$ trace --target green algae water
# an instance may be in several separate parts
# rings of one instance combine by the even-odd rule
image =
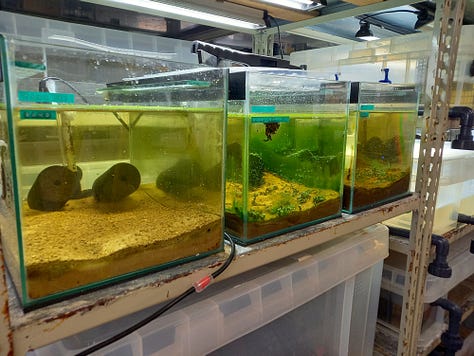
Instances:
[[[346,116],[342,114],[320,113],[291,113],[242,115],[230,113],[228,119],[226,174],[226,228],[238,236],[244,236],[243,243],[274,234],[288,231],[339,215],[341,210],[342,181],[346,122]]]
[[[21,213],[21,240],[26,274],[23,283],[28,291],[28,298],[35,300],[69,293],[90,285],[105,284],[121,276],[142,273],[150,269],[162,268],[177,262],[216,252],[222,248],[223,170],[223,109],[166,107],[53,105],[37,107],[33,105],[14,111],[16,155],[15,159],[18,169],[19,206]],[[18,257],[12,252],[19,246],[15,239],[5,238],[7,254],[15,261],[16,269],[20,269]],[[36,190],[34,195],[30,192],[34,186]],[[63,172],[69,172],[66,180]]]
[[[12,35],[0,35],[0,162],[2,166],[0,210],[1,240],[7,266],[23,308],[29,309],[185,262],[202,258],[223,250],[225,118],[229,76],[228,69],[207,67],[165,59],[159,52],[130,51],[104,46],[84,46],[75,42],[63,41],[54,44]],[[171,58],[181,59],[177,53],[169,53]]]

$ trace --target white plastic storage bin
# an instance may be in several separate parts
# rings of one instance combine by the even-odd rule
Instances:
[[[460,204],[459,213],[464,214],[470,216],[474,215],[474,179],[469,179],[471,180],[464,181],[463,184],[462,188]],[[467,166],[466,169],[468,169]]]
[[[213,352],[217,355],[248,354],[255,350],[276,355],[301,354],[317,354],[322,351],[329,355],[368,355],[372,353],[383,261],[388,254],[388,230],[384,225],[378,224],[305,251],[295,256],[291,256],[214,285],[202,293],[193,295],[183,302],[183,306],[157,319],[126,338],[118,346],[114,344],[94,354],[101,355],[117,354],[138,356],[159,355],[205,355]],[[133,315],[99,327],[34,351],[34,355],[72,355],[110,335],[113,328],[117,333],[144,315],[142,310],[141,316]]]
[[[450,249],[448,257],[448,263],[452,270],[452,274],[450,278],[442,278],[427,274],[424,295],[424,303],[431,303],[444,296],[454,287],[474,273],[474,255],[470,251],[470,246],[471,240],[474,236],[473,234],[469,234],[461,239],[456,241],[450,245]],[[398,253],[393,252],[388,260],[386,260],[383,268],[382,283],[382,288],[400,295],[403,295],[405,279],[405,270],[399,259],[392,257]]]
[[[456,227],[461,204],[464,212],[467,213],[474,208],[470,205],[474,199],[474,189],[472,181],[474,174],[474,151],[469,150],[451,149],[451,142],[445,142],[443,152],[435,214],[433,221],[433,233],[438,234],[446,233]],[[410,212],[385,221],[387,225],[398,227],[410,230],[411,226],[411,217],[412,213]],[[420,145],[420,141],[416,140],[414,148],[413,173],[411,181],[411,191],[415,191],[415,184]]]
[[[444,298],[450,290],[474,273],[474,254],[470,253],[470,244],[474,234],[470,234],[454,242],[450,245],[450,249],[448,257],[448,264],[452,270],[452,276],[449,278],[440,278],[427,273],[424,296],[424,313],[421,334],[418,341],[418,346],[422,349],[426,349],[435,336],[440,334],[446,327],[445,322],[445,312],[442,308],[429,305],[433,302],[440,298]],[[401,307],[405,281],[405,270],[406,256],[392,251],[389,258],[385,260],[383,268],[382,283],[382,287],[378,317],[382,321],[386,322],[399,328]]]

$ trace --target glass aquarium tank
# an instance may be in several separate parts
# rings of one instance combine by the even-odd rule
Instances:
[[[350,213],[361,211],[397,199],[409,194],[412,164],[412,155],[415,138],[416,122],[418,110],[418,94],[415,86],[378,83],[352,82],[351,87],[349,118],[347,134],[344,180],[343,211]]]
[[[127,53],[61,46],[12,37],[1,37],[1,58],[3,74],[0,117],[1,173],[2,198],[0,202],[1,239],[8,269],[23,305],[27,309],[95,288],[212,254],[223,250],[225,121],[228,74],[226,69],[212,69],[164,61],[157,57],[134,56]]]
[[[225,220],[225,230],[244,245],[332,218],[341,215],[344,149],[348,110],[349,84],[344,82],[321,81],[307,72],[299,70],[285,70],[249,68],[245,69],[230,69],[227,133]]]

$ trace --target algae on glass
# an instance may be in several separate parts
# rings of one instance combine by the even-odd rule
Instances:
[[[2,90],[4,104],[0,113],[0,142],[5,142],[2,152],[4,198],[0,203],[1,238],[8,268],[24,308],[32,308],[83,292],[215,253],[223,249],[225,101],[228,75],[226,69],[194,68],[190,65],[161,60],[155,56],[145,57],[55,45],[5,36],[1,41],[4,80]]]
[[[349,113],[349,120],[346,150],[343,209],[350,213],[369,208],[406,196],[409,192],[412,164],[412,155],[414,143],[418,105],[418,95],[414,86],[406,85],[396,85],[376,83],[358,83],[352,83],[351,103]]]
[[[342,181],[345,135],[347,117],[348,83],[320,81],[304,71],[290,70],[249,69],[230,73],[230,88],[236,80],[245,90],[230,99],[228,109],[225,216],[225,229],[243,244],[247,244],[323,221],[340,215],[342,200]]]

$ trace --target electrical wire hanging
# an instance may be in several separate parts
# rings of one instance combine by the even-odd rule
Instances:
[[[125,337],[156,319],[181,301],[195,292],[200,292],[203,290],[230,265],[235,255],[235,243],[231,237],[226,233],[224,231],[224,239],[230,244],[230,253],[224,264],[210,275],[193,284],[194,285],[175,298],[164,305],[159,309],[147,317],[143,319],[126,329],[113,336],[94,345],[78,353],[76,356],[86,356],[107,346]]]
[[[39,91],[42,92],[49,92],[48,88],[47,87],[47,82],[48,80],[57,81],[62,83],[67,86],[72,90],[82,99],[84,103],[89,104],[88,100],[87,99],[84,95],[82,95],[80,91],[76,88],[69,82],[61,78],[53,76],[49,76],[42,78],[39,83]]]
[[[272,20],[275,24],[277,28],[278,40],[278,49],[280,56],[281,59],[283,59],[282,45],[280,28],[279,24],[273,16],[269,15],[267,10],[264,10],[263,19],[265,23],[267,28],[271,28],[271,24],[270,20]]]

